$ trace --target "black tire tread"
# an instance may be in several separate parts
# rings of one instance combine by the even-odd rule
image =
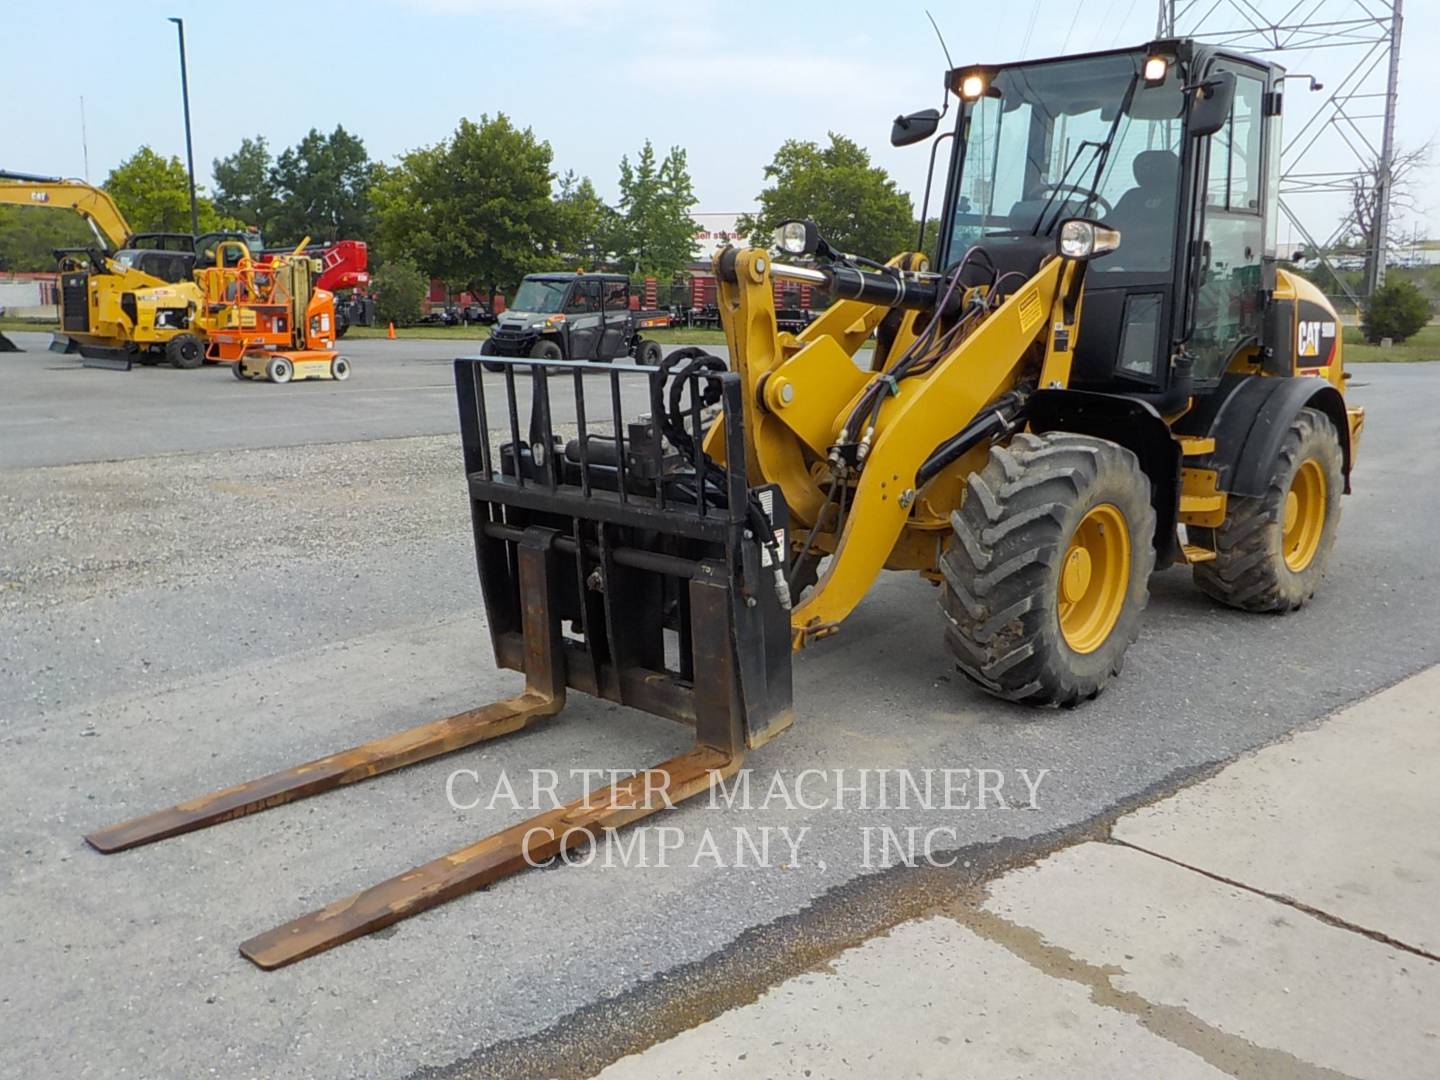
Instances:
[[[175,369],[194,369],[203,365],[205,353],[204,347],[197,336],[187,333],[182,333],[170,338],[165,344],[164,350],[166,359]],[[188,358],[185,354],[187,345],[193,345],[193,350]]]
[[[1109,441],[1070,433],[1018,434],[1007,445],[992,447],[986,468],[970,476],[962,505],[950,516],[955,540],[941,557],[941,606],[947,620],[946,641],[961,672],[988,692],[1009,701],[1069,707],[1096,695],[1121,668],[1125,651],[1138,635],[1141,613],[1148,599],[1148,579],[1154,564],[1154,517],[1148,481],[1133,453]],[[1132,530],[1131,597],[1108,641],[1086,658],[1071,652],[1061,636],[1054,606],[1056,574],[1073,528],[1090,504],[1091,493],[1108,490],[1120,493],[1098,501],[1121,501]]]
[[[1342,484],[1342,454],[1334,425],[1325,413],[1305,407],[1298,415],[1282,444],[1263,497],[1229,496],[1224,523],[1217,528],[1189,528],[1190,541],[1216,551],[1216,559],[1194,565],[1193,580],[1203,593],[1230,607],[1251,612],[1285,612],[1297,610],[1312,598],[1325,571],[1338,522]],[[1280,548],[1280,522],[1292,477],[1302,457],[1319,456],[1329,481],[1327,519],[1318,549],[1310,565],[1298,575],[1285,566]]]

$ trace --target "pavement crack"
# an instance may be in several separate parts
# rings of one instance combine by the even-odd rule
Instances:
[[[944,913],[980,936],[999,945],[1050,978],[1074,982],[1086,988],[1093,1003],[1131,1016],[1147,1031],[1203,1059],[1207,1064],[1241,1080],[1356,1080],[1350,1074],[1304,1061],[1285,1051],[1260,1045],[1210,1024],[1183,1007],[1153,1002],[1137,993],[1119,988],[1113,978],[1127,973],[1117,965],[1094,965],[1047,941],[1039,931],[1010,921],[982,907],[958,903]]]
[[[1287,895],[1266,890],[1127,841],[1110,836],[1105,841],[1158,859],[1213,880],[1248,892],[1302,912],[1330,926],[1363,936],[1380,944],[1432,961],[1440,962],[1440,955],[1395,938],[1380,931],[1365,927]]]

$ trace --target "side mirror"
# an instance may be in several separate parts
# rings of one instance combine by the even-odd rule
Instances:
[[[1236,91],[1236,78],[1233,72],[1219,72],[1191,89],[1194,95],[1191,103],[1189,119],[1189,134],[1194,137],[1210,136],[1219,131],[1229,119]]]
[[[932,108],[896,117],[893,123],[890,139],[892,146],[899,147],[911,145],[928,138],[934,134],[937,129],[941,115],[940,111]]]

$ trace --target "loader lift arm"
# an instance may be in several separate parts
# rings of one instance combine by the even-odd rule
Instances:
[[[908,312],[902,334],[869,376],[858,368],[853,353],[891,309],[887,304],[842,299],[796,338],[775,334],[771,277],[795,272],[754,249],[717,257],[721,314],[735,368],[755,399],[767,406],[746,412],[753,482],[780,484],[798,526],[819,527],[815,537],[834,558],[812,593],[791,612],[796,647],[831,633],[861,600],[882,569],[933,567],[949,511],[930,500],[963,465],[954,463],[928,485],[916,480],[929,455],[986,406],[1024,382],[1063,385],[1067,377],[1085,263],[1054,257],[1009,295],[972,296],[968,323],[964,313],[954,324],[948,349],[915,377],[895,381],[892,371],[921,326],[940,323],[943,314],[921,307],[946,280],[937,275],[909,279],[908,290],[925,298]],[[821,518],[841,502],[837,489],[843,489],[845,512],[838,533]],[[835,457],[833,450],[845,442],[866,447],[859,462]],[[831,273],[830,286],[863,289],[869,283]],[[844,430],[857,409],[869,407],[857,430]],[[1041,337],[1052,326],[1069,331]]]

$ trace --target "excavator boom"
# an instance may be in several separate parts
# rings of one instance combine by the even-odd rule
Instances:
[[[128,223],[111,197],[101,189],[79,180],[0,171],[0,205],[9,205],[68,210],[75,212],[87,221],[110,253],[121,250],[132,233]]]

